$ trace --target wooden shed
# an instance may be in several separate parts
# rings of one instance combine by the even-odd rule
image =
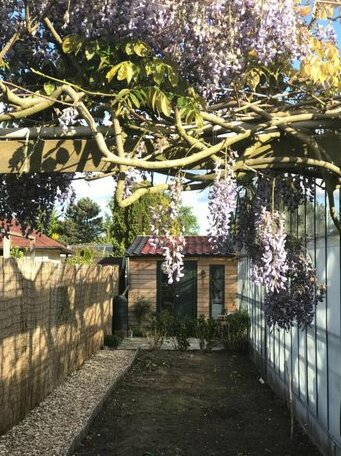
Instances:
[[[129,289],[128,308],[128,326],[135,326],[134,308],[136,301],[140,298],[148,299],[151,303],[153,310],[159,311],[166,309],[172,313],[176,313],[193,318],[197,318],[201,315],[210,316],[216,318],[220,315],[236,311],[235,302],[237,283],[237,259],[232,247],[224,254],[215,252],[208,240],[208,236],[186,236],[184,268],[184,275],[179,282],[168,285],[167,277],[162,271],[163,257],[160,250],[153,247],[148,236],[138,236],[127,250],[128,278]]]

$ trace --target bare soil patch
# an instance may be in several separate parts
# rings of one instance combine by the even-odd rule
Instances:
[[[74,454],[78,456],[142,456],[146,454],[153,456],[263,456],[267,455],[286,456],[320,456],[319,452],[310,442],[308,438],[296,424],[294,440],[290,441],[290,418],[287,408],[274,394],[268,386],[259,382],[259,374],[246,355],[222,352],[209,354],[198,352],[183,353],[172,351],[140,352],[134,367],[115,390],[91,428],[89,433]]]

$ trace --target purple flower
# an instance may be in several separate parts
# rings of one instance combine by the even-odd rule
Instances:
[[[226,167],[224,175],[222,170],[220,168],[220,164],[218,161],[215,168],[216,177],[214,183],[210,189],[208,198],[209,220],[209,226],[208,233],[210,243],[219,251],[224,252],[229,243],[230,235],[230,227],[231,217],[236,209],[237,204],[237,184],[233,172],[234,155],[232,156],[230,162]]]
[[[252,278],[254,283],[264,285],[267,292],[277,292],[286,288],[288,266],[287,259],[287,254],[285,248],[286,235],[285,230],[285,215],[278,212],[270,212],[264,206],[257,218],[256,235],[256,241],[262,253],[259,257],[253,259],[252,272]]]

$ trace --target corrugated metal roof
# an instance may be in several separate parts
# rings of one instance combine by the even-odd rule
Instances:
[[[185,241],[184,256],[231,256],[235,255],[232,241],[227,245],[226,252],[216,251],[209,242],[209,236],[185,236]],[[149,236],[137,236],[131,246],[126,251],[127,256],[131,257],[134,256],[161,256],[162,252],[159,248],[157,249],[149,242],[152,238]]]

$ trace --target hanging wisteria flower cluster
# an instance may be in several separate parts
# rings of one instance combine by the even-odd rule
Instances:
[[[76,108],[74,107],[68,107],[62,110],[62,114],[59,116],[58,121],[64,132],[67,133],[68,131],[68,127],[76,125],[78,122],[78,112]]]
[[[261,212],[263,207],[270,207],[272,200],[276,207],[282,206],[290,213],[296,211],[300,205],[314,201],[315,190],[314,179],[308,176],[303,176],[286,173],[280,176],[274,175],[271,171],[267,171],[248,187],[243,189],[237,189],[239,194],[233,233],[235,243],[238,251],[244,250],[253,258],[259,254],[258,248],[255,244],[255,227],[257,223],[257,217]]]
[[[149,242],[156,250],[159,249],[164,257],[164,261],[162,266],[162,270],[168,277],[168,283],[171,284],[175,281],[179,281],[183,277],[184,257],[185,238],[182,233],[180,228],[180,234],[176,235],[174,232],[174,225],[178,222],[181,203],[181,198],[183,182],[179,174],[173,181],[170,186],[170,201],[164,217],[160,215],[164,213],[164,207],[160,206],[155,208],[151,208],[152,212],[151,223],[151,229],[152,237]]]
[[[224,169],[221,169],[221,163],[216,161],[215,172],[215,180],[209,191],[208,200],[208,206],[209,214],[208,218],[209,222],[209,227],[208,231],[209,241],[216,250],[222,252],[226,252],[230,245],[230,229],[231,215],[235,212],[237,204],[237,185],[233,170],[233,165],[235,161],[235,156],[233,152],[231,152],[230,158]]]
[[[125,199],[132,195],[137,186],[148,179],[147,175],[149,175],[147,171],[132,167],[128,167],[124,173],[124,188],[122,198]],[[145,150],[145,145],[144,141],[140,141],[137,145],[135,152],[135,158],[141,158]],[[115,174],[113,178],[115,185],[115,189],[121,174]]]
[[[133,190],[134,186],[135,185],[140,182],[144,179],[144,173],[140,170],[136,168],[129,167],[126,171],[125,174],[125,185],[123,195],[123,199],[127,198],[133,194]]]
[[[282,201],[289,211],[294,211],[301,205],[305,203],[305,201],[313,201],[315,192],[315,188],[313,178],[308,176],[294,175],[286,173],[282,176],[276,178],[276,184],[275,201],[277,205]]]
[[[322,301],[325,293],[325,287],[318,282],[315,271],[311,259],[300,241],[292,236],[288,236],[286,241],[287,261],[288,266],[287,273],[287,287],[271,293],[267,293],[263,304],[263,308],[266,322],[268,326],[275,326],[287,330],[292,326],[294,322],[301,328],[311,325],[313,321],[317,303]]]
[[[284,214],[269,208],[282,206],[288,213],[296,211],[299,206],[303,204],[309,205],[314,198],[315,190],[314,182],[312,178],[287,174],[280,176],[267,172],[253,182],[250,187],[239,194],[234,235],[235,244],[238,250],[244,249],[251,259],[252,263],[252,278],[255,284],[264,286],[265,294],[263,308],[267,325],[287,329],[296,324],[301,328],[311,324],[314,315],[316,304],[323,299],[324,289],[318,282],[311,260],[304,247],[303,241],[285,233],[285,219]]]
[[[287,260],[287,253],[285,247],[286,238],[285,227],[285,216],[277,211],[272,212],[263,207],[257,218],[257,223],[255,233],[255,242],[259,247],[259,256],[253,259],[252,264],[252,278],[255,284],[262,284],[265,288],[266,292],[278,292],[286,289],[288,265]]]

